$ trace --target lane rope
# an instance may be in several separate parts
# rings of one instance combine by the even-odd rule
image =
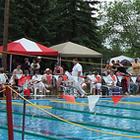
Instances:
[[[75,126],[88,130],[100,133],[112,135],[124,137],[135,138],[140,138],[140,136],[135,136],[120,134],[108,132],[103,131],[90,128],[77,124],[74,123],[70,121],[66,120],[51,113],[39,107],[37,106],[39,105],[36,105],[31,102],[25,98],[16,91],[9,86],[7,84],[7,88],[8,87],[20,96],[21,98],[29,103],[37,108],[50,115],[60,120],[68,123]]]
[[[121,116],[108,114],[102,113],[96,113],[98,112],[93,113],[85,111],[75,110],[69,109],[59,108],[48,106],[38,105],[39,107],[49,109],[59,110],[63,111],[74,112],[78,113],[87,114],[99,116],[111,117],[116,118],[126,119],[135,120],[140,120],[140,118],[135,117]],[[23,107],[23,103],[18,103],[12,102],[12,104],[17,105],[22,105]],[[26,106],[35,107],[33,105],[27,104],[26,105]],[[1,103],[7,103],[5,101],[1,101]]]
[[[94,127],[107,129],[112,130],[121,131],[126,132],[139,134],[140,132],[138,131],[131,130],[119,128],[117,128],[105,126],[94,124],[93,124],[82,122],[70,121],[77,124],[89,126]],[[55,118],[48,117],[44,115],[32,114],[31,113],[27,114],[28,112],[24,115],[27,117],[32,117],[33,118],[34,117],[35,118],[48,120],[53,121],[55,121],[64,122]],[[23,115],[23,113],[15,112],[11,112],[15,115],[19,115],[19,116]],[[7,112],[3,110],[0,110],[0,112],[5,113]]]

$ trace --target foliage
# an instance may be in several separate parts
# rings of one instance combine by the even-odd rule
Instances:
[[[63,43],[67,41],[71,41],[88,47],[98,49],[96,48],[101,47],[101,43],[99,38],[98,28],[96,25],[97,19],[93,17],[94,12],[98,10],[94,8],[94,4],[98,4],[98,2],[93,0],[88,1],[80,0],[40,0],[41,1],[35,0],[10,0],[10,5],[9,28],[9,42],[19,39],[24,37],[25,38],[33,40],[46,46],[51,46],[55,44]],[[1,6],[0,11],[1,12],[0,23],[3,27],[4,2],[4,0],[1,0],[0,3]],[[0,44],[2,44],[3,28],[2,26],[0,29]]]
[[[110,2],[110,4],[109,5],[105,5],[104,8],[105,12],[100,13],[100,17],[101,21],[104,21],[104,24],[101,25],[101,34],[103,35],[103,39],[104,43],[107,43],[113,50],[114,46],[120,46],[120,47],[123,51],[127,51],[130,50],[134,52],[128,54],[132,55],[130,56],[139,55],[139,53],[138,51],[140,47],[140,20],[139,16],[140,12],[140,1],[138,0],[126,0],[124,1],[120,1]]]

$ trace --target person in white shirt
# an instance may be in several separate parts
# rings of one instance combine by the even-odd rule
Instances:
[[[33,85],[34,89],[37,87],[39,89],[39,93],[42,94],[43,88],[42,84],[41,83],[41,79],[39,74],[39,70],[37,70],[36,72],[35,70],[35,75],[32,76],[32,78],[31,82]]]
[[[100,93],[101,85],[101,77],[96,70],[95,73],[92,77],[91,81],[89,82],[91,82],[91,86],[93,91],[93,95],[96,95],[96,88],[97,90],[97,95],[101,94]]]
[[[75,86],[76,86],[78,91],[81,95],[81,97],[84,97],[86,93],[82,88],[80,84],[82,80],[82,79],[83,78],[79,77],[83,75],[82,71],[82,67],[80,63],[79,65],[77,58],[74,58],[76,59],[72,59],[74,60],[72,61],[74,65],[72,69],[72,76],[75,77],[76,75],[76,78],[74,82]]]
[[[4,85],[6,82],[6,78],[3,73],[3,68],[0,68],[0,90],[4,90],[5,89],[5,85]],[[5,95],[5,90],[3,93],[3,97],[7,97]]]
[[[50,69],[48,68],[46,68],[45,72],[42,77],[41,82],[43,86],[43,87],[48,94],[48,92],[52,93],[53,86],[52,83],[52,74],[50,74]],[[50,75],[50,79],[47,79],[49,78]],[[48,78],[46,77],[48,76]]]
[[[107,77],[107,83],[106,84],[110,86],[116,86],[117,82],[117,77],[115,76],[113,71],[110,71],[110,73]]]

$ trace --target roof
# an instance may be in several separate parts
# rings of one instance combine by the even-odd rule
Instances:
[[[67,43],[63,43],[61,44],[55,45],[51,47],[50,48],[59,52],[59,55],[62,57],[97,57],[101,58],[102,56],[102,54],[86,47],[84,46],[79,45],[71,42],[65,42]]]
[[[52,56],[56,56],[58,55],[58,51],[56,51],[47,47],[37,43],[24,38],[17,40],[13,42],[7,44],[7,53],[10,54],[17,54],[21,55],[19,54],[30,55],[43,55]],[[0,52],[3,52],[3,46],[0,46]]]

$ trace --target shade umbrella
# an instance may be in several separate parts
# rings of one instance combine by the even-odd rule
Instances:
[[[37,55],[52,56],[58,56],[58,51],[51,49],[42,45],[27,39],[23,38],[18,40],[17,40],[13,42],[7,44],[7,54],[10,54],[10,70],[11,72],[12,54],[21,55]],[[0,52],[3,52],[3,46],[0,46]]]
[[[59,55],[62,57],[82,57],[86,58],[85,57],[93,58],[97,57],[95,58],[102,58],[102,54],[92,49],[90,49],[84,46],[71,42],[67,42],[65,43],[64,43],[52,46],[50,48],[59,52]]]
[[[39,44],[27,39],[23,38],[18,40],[17,40],[13,42],[7,44],[7,53],[10,54],[19,54],[20,56],[20,54],[24,55],[22,54],[27,55],[43,55],[52,56],[56,56],[58,55],[58,51],[56,51],[47,47],[43,46],[44,45]],[[3,46],[0,46],[0,52],[3,52]]]
[[[58,60],[61,65],[61,57],[74,57],[89,58],[101,58],[101,70],[102,68],[102,54],[94,50],[84,46],[71,42],[67,42],[63,43],[56,45],[50,47],[50,48],[59,52],[59,58]]]

